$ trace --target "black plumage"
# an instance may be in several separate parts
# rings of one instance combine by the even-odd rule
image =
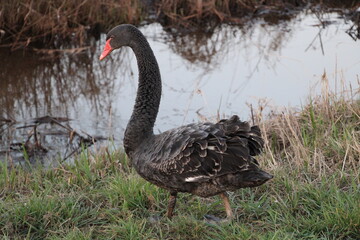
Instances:
[[[258,162],[253,158],[260,153],[264,143],[259,128],[241,120],[235,115],[228,119],[221,120],[217,123],[201,123],[191,124],[172,129],[157,135],[153,134],[153,127],[157,116],[161,95],[161,78],[159,68],[155,57],[146,39],[140,31],[134,26],[125,24],[117,26],[107,34],[107,44],[100,59],[104,58],[113,50],[125,46],[131,47],[136,55],[139,71],[139,85],[134,110],[125,132],[124,143],[125,150],[137,172],[145,179],[154,184],[170,191],[171,195],[167,215],[171,218],[175,205],[177,192],[188,192],[203,197],[207,197],[219,194],[223,197],[228,217],[232,216],[228,199],[225,194],[226,191],[233,191],[239,188],[259,186],[273,177],[271,175],[259,169]]]

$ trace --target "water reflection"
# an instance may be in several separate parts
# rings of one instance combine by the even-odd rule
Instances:
[[[0,58],[1,95],[0,100],[0,104],[2,108],[2,117],[9,119],[26,119],[46,115],[70,117],[74,117],[72,111],[82,111],[82,108],[87,107],[97,116],[106,115],[109,111],[109,104],[116,88],[122,86],[115,81],[109,81],[109,79],[115,79],[119,71],[113,67],[115,61],[121,64],[121,74],[125,76],[131,74],[128,62],[128,54],[117,55],[117,59],[113,59],[106,65],[100,64],[98,60],[98,46],[93,46],[86,51],[80,54],[62,54],[56,57],[52,57],[33,54],[28,52],[9,52],[3,49],[0,54],[7,57]]]
[[[70,123],[73,128],[80,132],[94,136],[113,138],[113,132],[109,123],[114,92],[121,91],[123,84],[114,80],[119,73],[128,77],[132,74],[128,59],[130,55],[125,51],[109,61],[107,65],[100,64],[98,60],[99,47],[97,43],[79,54],[40,55],[29,52],[10,52],[2,48],[0,54],[5,57],[0,58],[0,104],[1,108],[0,123],[0,157],[9,156],[16,162],[20,159],[24,159],[22,144],[28,143],[32,135],[34,118],[50,115],[50,116],[73,119]],[[60,159],[66,157],[71,149],[67,149],[69,138],[69,132],[60,132],[53,124],[36,129],[43,136],[42,146],[48,148],[55,144],[60,148],[49,151],[48,158],[60,155]],[[19,145],[15,150],[21,154],[9,155],[11,149]],[[115,61],[124,67],[119,69],[113,67]],[[104,131],[107,127],[110,131]]]
[[[253,71],[256,71],[260,62],[264,61],[268,67],[274,68],[279,59],[275,57],[281,53],[283,46],[287,44],[300,24],[307,15],[305,14],[291,15],[285,19],[288,20],[280,22],[279,17],[274,17],[275,21],[266,20],[266,23],[262,21],[254,21],[239,25],[217,25],[213,27],[204,29],[199,29],[195,32],[180,32],[173,29],[165,28],[166,34],[163,39],[172,51],[186,60],[185,63],[189,69],[200,68],[207,72],[217,68],[221,65],[221,62],[233,55],[234,49],[245,49],[244,57],[246,62],[250,60],[246,58],[252,58],[255,54],[257,59],[257,64],[253,67]],[[278,54],[274,55],[275,51]]]
[[[246,104],[256,104],[261,99],[271,99],[274,105],[290,106],[299,106],[325,70],[332,79],[337,79],[340,69],[347,82],[355,81],[359,62],[354,50],[358,46],[344,31],[350,27],[348,23],[336,18],[335,13],[322,16],[323,20],[329,19],[333,24],[324,26],[315,15],[300,14],[288,21],[273,26],[260,21],[240,26],[221,25],[199,33],[179,34],[158,24],[143,26],[142,30],[148,38],[158,59],[162,74],[164,89],[156,131],[161,131],[186,123],[199,121],[199,116],[211,117],[217,114],[224,115],[239,114],[244,120],[249,118],[249,110]],[[0,108],[1,144],[5,149],[14,141],[22,142],[27,134],[26,129],[17,129],[18,125],[10,123],[48,115],[73,119],[69,124],[76,130],[85,132],[93,136],[114,137],[116,145],[120,144],[123,132],[131,113],[137,86],[137,71],[135,58],[129,49],[124,49],[103,62],[98,60],[104,40],[104,35],[99,42],[89,42],[89,47],[79,54],[64,53],[53,56],[28,52],[10,52],[0,48]],[[333,88],[337,84],[334,80]]]

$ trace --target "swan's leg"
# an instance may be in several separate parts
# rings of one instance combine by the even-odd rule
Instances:
[[[170,218],[173,216],[173,212],[175,208],[177,193],[178,192],[170,192],[170,197],[168,202],[167,217]]]
[[[231,208],[228,196],[229,195],[225,192],[221,193],[220,192],[220,197],[222,198],[225,208],[226,213],[227,215],[227,219],[231,220],[233,218],[233,214]]]
[[[222,223],[231,222],[233,218],[233,214],[231,208],[228,196],[226,192],[224,192],[219,194],[223,201],[225,207],[226,215],[227,213],[227,217],[226,219],[222,219],[215,216],[209,215],[205,215],[204,217],[207,223],[213,224],[217,224]]]

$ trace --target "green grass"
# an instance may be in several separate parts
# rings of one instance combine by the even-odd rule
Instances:
[[[225,218],[224,208],[219,197],[204,199],[188,194],[180,194],[173,220],[164,218],[159,221],[151,221],[152,216],[163,216],[166,211],[168,193],[145,181],[129,166],[127,159],[121,150],[110,152],[106,148],[94,154],[84,150],[74,163],[62,165],[54,169],[44,169],[38,166],[31,169],[11,168],[2,162],[0,166],[0,234],[3,239],[360,239],[360,110],[360,102],[351,97],[350,101],[335,95],[328,94],[312,100],[299,111],[279,114],[261,122],[261,127],[265,133],[266,147],[259,160],[264,168],[275,176],[273,180],[263,186],[253,189],[241,189],[230,195],[231,204],[236,216],[232,222],[213,225],[204,222],[203,215],[210,214]]]
[[[164,219],[154,223],[149,220],[151,216],[164,215],[168,196],[167,192],[158,188],[142,179],[133,171],[127,172],[121,169],[118,161],[111,161],[103,156],[91,162],[86,158],[80,158],[76,165],[51,170],[35,169],[30,173],[22,170],[6,170],[6,166],[2,165],[1,177],[0,234],[6,239],[58,239],[62,238],[71,239],[358,239],[360,235],[360,211],[359,176],[346,177],[335,174],[314,182],[299,179],[299,173],[289,173],[283,169],[272,172],[276,177],[271,183],[256,189],[244,189],[230,195],[232,206],[236,213],[236,218],[233,222],[219,225],[211,225],[202,220],[205,213],[225,217],[220,198],[203,199],[186,194],[180,194],[175,216],[172,220]],[[120,158],[121,153],[112,153]]]

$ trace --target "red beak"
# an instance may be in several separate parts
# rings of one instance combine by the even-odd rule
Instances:
[[[110,44],[111,38],[107,40],[103,51],[99,59],[101,60],[105,58],[106,56],[110,54],[113,49]]]

